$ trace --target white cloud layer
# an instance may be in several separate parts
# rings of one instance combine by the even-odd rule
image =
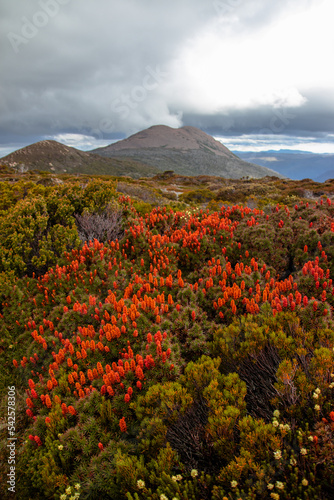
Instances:
[[[175,101],[176,106],[182,106],[189,111],[212,113],[230,113],[234,110],[257,108],[262,106],[281,107],[301,107],[307,100],[305,92],[315,88],[321,89],[334,88],[334,72],[329,60],[329,47],[334,47],[334,31],[331,26],[334,15],[334,3],[330,0],[312,4],[307,10],[295,9],[282,10],[274,21],[263,25],[258,29],[247,30],[238,16],[237,8],[234,14],[238,29],[233,30],[229,18],[215,19],[183,47],[177,59],[171,63]],[[244,6],[239,1],[239,9]]]
[[[254,152],[287,150],[309,152],[317,154],[334,154],[334,144],[333,137],[328,136],[327,140],[319,141],[316,140],[312,137],[304,137],[281,135],[280,136],[274,135],[260,134],[258,135],[244,135],[237,137],[214,137],[233,151]]]

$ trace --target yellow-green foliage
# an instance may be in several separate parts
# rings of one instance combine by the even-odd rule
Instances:
[[[183,201],[189,203],[194,203],[199,204],[208,202],[214,199],[215,195],[210,191],[206,189],[196,189],[198,190],[188,191],[179,196],[180,201]]]
[[[80,214],[84,211],[94,213],[103,212],[111,201],[116,199],[115,182],[92,180],[84,186],[78,182],[73,185],[69,184],[45,187],[34,183],[21,181],[13,185],[5,182],[0,185],[1,195],[0,230],[0,271],[10,272],[14,271],[18,277],[26,273],[30,275],[34,273],[39,274],[46,271],[48,267],[53,266],[62,258],[64,252],[81,247],[75,223],[74,213]]]

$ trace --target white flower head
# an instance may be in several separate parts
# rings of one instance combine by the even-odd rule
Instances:
[[[234,488],[238,485],[238,482],[234,480],[232,481],[231,482],[231,487]]]
[[[281,415],[280,414],[279,410],[276,409],[273,413],[274,417],[278,417],[277,418]]]
[[[139,489],[143,489],[145,486],[145,482],[142,480],[138,480],[137,482],[137,486]]]
[[[191,477],[194,478],[198,476],[198,471],[196,469],[192,469],[191,473]]]
[[[271,490],[274,488],[274,484],[270,483],[268,483],[267,486],[268,489]]]
[[[320,405],[315,405],[314,408],[316,411],[320,411],[321,408]]]
[[[284,489],[284,484],[282,482],[278,481],[276,481],[276,485],[277,489]]]
[[[305,448],[301,448],[300,451],[300,452],[302,455],[306,455],[307,454],[307,450]]]
[[[58,448],[60,451],[63,450],[64,446],[62,445],[58,445]]]
[[[278,450],[274,452],[274,456],[276,460],[278,460],[282,458],[282,454],[281,450]]]

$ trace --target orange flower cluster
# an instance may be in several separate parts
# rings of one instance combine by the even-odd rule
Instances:
[[[328,260],[320,242],[317,248],[322,257],[306,263],[302,270],[304,276],[314,279],[316,298],[301,294],[292,276],[284,280],[273,279],[265,264],[260,264],[247,250],[243,250],[244,243],[232,240],[242,218],[249,228],[258,225],[261,218],[265,220],[263,212],[236,205],[211,214],[202,210],[186,216],[159,208],[140,218],[126,230],[126,240],[105,245],[96,241],[84,245],[80,251],[76,250],[66,254],[67,265],[56,267],[37,279],[39,294],[43,296],[42,305],[48,305],[50,311],[57,292],[62,299],[62,309],[66,314],[66,321],[75,323],[72,334],[58,332],[52,322],[45,317],[39,326],[30,318],[25,327],[31,334],[34,341],[51,355],[53,360],[49,367],[49,379],[41,375],[37,391],[30,378],[27,403],[29,415],[33,416],[32,410],[36,411],[40,402],[48,408],[60,403],[64,415],[75,414],[75,409],[52,396],[60,391],[61,380],[67,380],[66,397],[84,398],[96,389],[110,399],[119,396],[128,404],[133,397],[133,391],[142,389],[147,371],[155,367],[163,370],[171,356],[171,349],[163,346],[168,333],[156,330],[175,311],[183,311],[180,295],[189,291],[207,300],[220,322],[226,322],[237,314],[258,314],[262,304],[268,303],[275,314],[283,310],[307,307],[311,299],[314,311],[318,311],[334,290],[328,271],[319,264]],[[189,276],[185,271],[189,256],[201,257],[204,250],[208,256],[199,279]],[[197,304],[188,312],[192,322],[200,321]],[[127,432],[124,417],[120,422],[121,432]],[[24,356],[21,361],[21,367],[29,366],[29,360]],[[78,295],[78,288],[85,291],[85,299]],[[29,359],[33,365],[38,359],[37,354]],[[155,234],[162,226],[164,234]],[[228,257],[233,253],[233,266]],[[20,364],[13,359],[14,367]],[[152,332],[148,333],[148,321]],[[304,253],[309,250],[305,244]],[[287,217],[291,213],[285,209]],[[37,393],[44,392],[39,398]]]
[[[124,416],[121,420],[120,418],[119,424],[121,432],[125,433],[126,431],[127,433],[127,427]]]
[[[40,438],[38,437],[40,436],[37,436],[29,435],[28,439],[36,443],[38,447],[39,446],[42,446],[42,442]]]
[[[225,269],[224,271],[219,260],[211,259],[213,260],[208,262],[208,270],[210,278],[205,281],[205,287],[201,289],[205,293],[212,287],[219,285],[222,295],[212,302],[214,309],[218,311],[220,318],[223,319],[224,315],[221,309],[230,308],[234,316],[239,308],[246,313],[256,314],[260,311],[259,304],[269,302],[273,310],[274,314],[285,309],[289,308],[293,311],[296,306],[307,306],[309,299],[306,295],[302,296],[298,290],[297,282],[295,283],[292,276],[282,281],[276,281],[270,277],[270,272],[266,270],[265,264],[259,271],[257,262],[252,258],[249,266],[242,263],[237,263],[233,269],[229,261],[225,262]],[[323,290],[320,297],[321,302],[325,302],[327,297],[326,290],[334,295],[333,281],[329,277],[329,268],[325,272],[319,265],[319,258],[317,257],[314,261],[310,261],[305,264],[303,268],[303,275],[309,275],[314,277],[316,288],[319,288],[320,284],[318,280],[322,280],[322,286]],[[261,279],[257,279],[255,290],[252,288],[246,289],[244,279],[237,285],[237,277],[242,277],[243,272],[249,276],[260,271]],[[203,283],[201,278],[193,287],[194,290]],[[317,310],[316,301],[314,305],[314,310]],[[234,282],[230,285],[226,283]],[[218,279],[221,275],[222,279]]]

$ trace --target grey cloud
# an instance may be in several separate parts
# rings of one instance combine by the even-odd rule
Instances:
[[[0,131],[2,144],[33,141],[37,138],[65,133],[80,133],[113,139],[122,134],[127,135],[154,124],[161,123],[175,127],[184,124],[197,126],[211,133],[243,134],[254,133],[269,126],[275,118],[275,110],[266,107],[250,110],[231,110],[229,114],[200,115],[174,105],[175,97],[169,87],[168,68],[184,44],[211,23],[217,28],[232,22],[234,31],[256,31],[293,7],[294,11],[310,6],[315,0],[282,0],[278,3],[264,0],[224,0],[220,2],[201,0],[170,0],[161,2],[148,0],[101,0],[94,2],[87,0],[16,0],[11,2],[1,2],[2,61],[0,91]],[[333,109],[328,105],[329,97],[321,89],[307,96],[308,102],[300,108],[287,110],[294,118],[283,124],[284,134],[332,131],[333,127]],[[334,102],[332,95],[329,102]]]
[[[89,118],[93,130],[99,121],[109,116],[115,127],[129,128],[129,123],[111,110],[113,101],[132,92],[135,87],[141,87],[147,79],[147,68],[163,68],[177,50],[181,41],[192,33],[215,13],[210,3],[188,0],[180,2],[172,0],[162,6],[160,2],[126,0],[121,2],[102,0],[93,4],[87,0],[43,0],[28,3],[21,0],[5,5],[1,25],[5,50],[2,68],[2,92],[6,94],[6,103],[1,102],[1,131],[10,130],[24,134],[28,119],[35,132],[42,133],[49,122],[49,133],[58,127],[81,127]],[[49,17],[46,25],[37,29],[34,25],[39,18],[43,23],[43,16],[37,14],[45,11],[45,6],[58,5],[58,14]],[[133,119],[139,121],[138,115],[142,96],[138,95]],[[150,103],[154,92],[148,92],[147,105],[152,108],[154,101]],[[13,38],[13,33],[25,39],[27,43],[19,43],[20,39]],[[35,35],[27,39],[26,34],[35,30]],[[150,119],[159,119],[157,115]]]
[[[303,106],[295,108],[275,108],[268,106],[253,109],[231,110],[228,114],[204,115],[185,113],[182,118],[187,124],[201,128],[211,134],[216,135],[234,135],[250,134],[254,135],[263,134],[279,134],[303,136],[311,135],[320,139],[328,134],[332,133],[334,129],[334,93],[332,89],[316,89],[312,91],[305,92],[306,102]]]

